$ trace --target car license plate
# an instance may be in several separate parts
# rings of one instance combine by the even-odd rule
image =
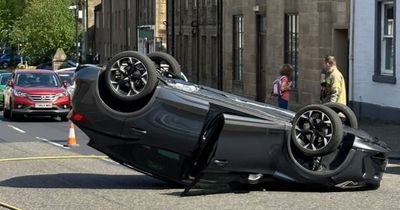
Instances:
[[[35,108],[52,108],[52,103],[36,103],[35,106]]]

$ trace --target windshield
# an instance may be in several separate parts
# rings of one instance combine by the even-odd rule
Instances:
[[[59,76],[62,82],[66,82],[71,85],[72,85],[73,81],[73,72],[72,74],[70,73],[59,73]]]
[[[61,84],[56,74],[40,73],[22,73],[17,75],[17,83],[15,83],[19,86],[26,87],[61,87]]]
[[[0,85],[6,85],[7,82],[11,74],[1,74],[0,77]]]

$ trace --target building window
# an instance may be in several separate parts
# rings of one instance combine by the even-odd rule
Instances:
[[[395,16],[394,1],[378,1],[377,6],[377,16],[376,45],[376,59],[375,74],[372,80],[379,82],[396,83],[395,74],[395,42],[396,38],[395,33]]]
[[[233,56],[234,54],[233,61],[234,66],[233,71],[233,80],[236,81],[240,81],[242,80],[243,72],[243,65],[244,35],[244,31],[243,16],[241,15],[236,15],[234,16],[233,17]]]
[[[284,50],[285,54],[284,61],[286,64],[290,64],[293,66],[294,70],[292,78],[293,83],[293,88],[297,88],[298,86],[298,43],[299,25],[299,21],[298,14],[285,14],[285,25]]]

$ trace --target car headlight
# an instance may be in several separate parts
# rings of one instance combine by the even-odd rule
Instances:
[[[61,98],[59,97],[64,97],[69,95],[67,91],[63,91],[65,92],[58,93],[57,92],[56,97]]]
[[[27,93],[16,90],[13,90],[13,94],[16,96],[21,97],[26,97],[29,95]]]

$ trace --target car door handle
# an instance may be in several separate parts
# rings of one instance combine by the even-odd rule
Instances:
[[[214,160],[214,162],[213,163],[218,166],[221,167],[222,167],[228,164],[229,162],[226,160]]]
[[[137,134],[147,134],[147,131],[146,130],[142,130],[137,128],[131,127],[131,131],[132,131]]]

